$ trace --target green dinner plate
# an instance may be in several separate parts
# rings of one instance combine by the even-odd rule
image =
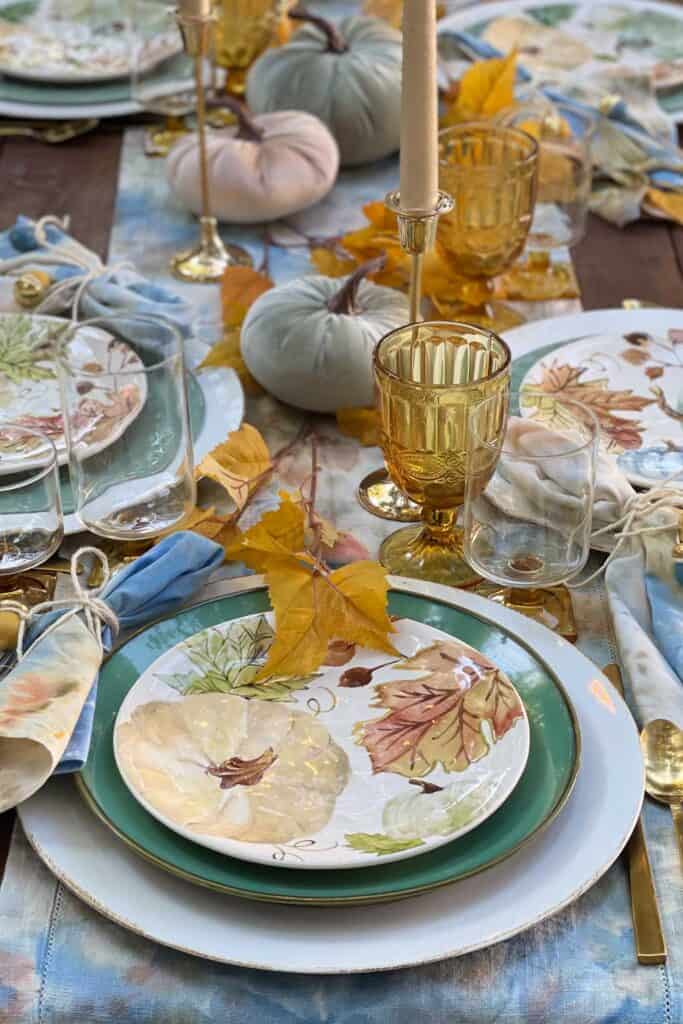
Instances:
[[[409,860],[371,867],[335,871],[283,869],[236,860],[191,842],[166,828],[136,802],[118,772],[113,753],[113,727],[123,699],[140,675],[164,652],[196,632],[225,621],[270,610],[267,589],[257,580],[247,589],[205,602],[145,628],[109,657],[101,670],[95,723],[89,759],[77,780],[88,804],[117,835],[140,854],[165,869],[188,880],[225,893],[267,901],[331,905],[382,901],[410,896],[469,876],[505,859],[548,824],[566,802],[578,771],[580,744],[578,725],[565,691],[546,665],[518,639],[494,623],[457,607],[457,591],[453,591],[453,604],[397,589],[390,591],[390,614],[426,623],[481,650],[502,668],[511,679],[526,704],[531,732],[530,754],[524,774],[507,802],[481,826],[456,841]]]

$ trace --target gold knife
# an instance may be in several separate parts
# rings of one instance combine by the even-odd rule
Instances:
[[[658,965],[666,962],[667,952],[661,922],[652,872],[646,845],[641,818],[639,818],[625,851],[629,875],[633,926],[636,945],[637,959],[642,965]],[[623,698],[624,694],[620,667],[616,664],[610,664],[603,669],[604,673]]]

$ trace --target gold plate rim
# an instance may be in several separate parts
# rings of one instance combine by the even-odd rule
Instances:
[[[525,639],[499,623],[492,617],[466,609],[468,614],[502,631],[530,653],[544,668],[561,694],[569,714],[575,741],[575,756],[571,772],[564,789],[557,802],[545,818],[534,830],[511,849],[498,857],[453,879],[448,879],[431,882],[397,893],[379,893],[369,896],[352,896],[332,898],[274,895],[249,891],[236,887],[210,881],[169,863],[151,853],[120,830],[107,816],[86,785],[80,772],[74,775],[76,788],[87,806],[103,824],[127,846],[144,859],[167,873],[191,883],[223,894],[260,902],[315,907],[339,907],[369,905],[399,901],[455,884],[500,864],[524,848],[550,825],[564,808],[573,791],[581,764],[582,742],[580,726],[572,701],[556,673]],[[253,576],[231,581],[225,591],[187,606],[179,611],[188,611],[240,593],[268,589],[263,576]],[[389,590],[425,597],[407,580],[403,583],[391,576]],[[127,637],[122,646],[156,624],[175,618],[175,614],[160,617],[140,627]],[[463,611],[459,602],[443,597],[433,597],[429,599]],[[117,646],[104,658],[105,663],[117,650]]]

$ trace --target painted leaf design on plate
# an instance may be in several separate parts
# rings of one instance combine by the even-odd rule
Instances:
[[[555,362],[543,365],[540,380],[524,386],[522,403],[525,407],[538,406],[534,418],[560,431],[571,426],[571,420],[567,420],[567,410],[560,404],[563,398],[578,401],[589,407],[597,417],[604,437],[608,440],[608,448],[618,451],[641,448],[645,426],[640,420],[619,416],[617,412],[638,412],[653,404],[654,399],[637,395],[630,389],[610,390],[608,377],[586,380],[582,379],[589,368]]]
[[[353,833],[344,835],[347,845],[360,852],[377,854],[378,856],[392,854],[423,845],[424,841],[418,838],[402,839],[397,839],[381,833]]]
[[[448,772],[460,772],[487,755],[492,744],[500,740],[523,714],[521,703],[510,683],[495,665],[478,652],[456,641],[436,643],[393,666],[398,671],[424,670],[418,678],[396,680],[376,687],[376,696],[371,706],[386,708],[386,714],[381,718],[358,723],[354,729],[355,740],[367,748],[374,772],[388,771],[411,777],[424,777],[439,764]]]
[[[252,786],[258,784],[263,778],[266,772],[277,760],[278,756],[270,746],[260,756],[250,759],[244,759],[234,756],[217,765],[209,765],[206,770],[208,774],[220,780],[220,789],[228,789],[237,786]]]
[[[25,380],[37,381],[56,377],[54,369],[51,365],[40,365],[50,360],[52,353],[52,344],[49,331],[45,325],[40,326],[28,316],[19,315],[4,317],[0,323],[0,373],[6,377],[13,383],[18,384]]]
[[[256,622],[242,622],[229,626],[227,630],[216,628],[205,630],[188,639],[181,648],[194,667],[192,671],[158,676],[167,685],[183,694],[224,693],[245,698],[272,701],[286,701],[293,692],[305,688],[317,675],[313,673],[304,675],[271,675],[257,681],[273,642],[274,633],[265,616],[259,616]]]

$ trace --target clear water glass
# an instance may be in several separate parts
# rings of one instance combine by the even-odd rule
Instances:
[[[51,439],[41,432],[17,422],[3,421],[0,425],[0,576],[14,575],[36,567],[51,557],[60,546],[63,536],[63,522],[58,473],[57,452]]]
[[[575,576],[584,567],[589,553],[599,426],[593,412],[579,402],[537,399],[525,393],[510,396],[510,409],[524,408],[525,416],[510,417],[506,431],[498,431],[499,407],[489,399],[472,409],[470,415],[464,519],[464,552],[469,565],[487,581],[510,588],[527,590],[556,586]]]
[[[192,59],[184,53],[182,37],[176,16],[176,7],[167,0],[130,0],[131,48],[131,95],[133,100],[146,110],[173,119],[179,119],[192,112],[196,105],[193,64]]]
[[[78,515],[84,527],[101,536],[132,541],[156,535],[178,523],[195,504],[195,491],[182,342],[178,329],[161,317],[135,314],[97,318],[70,326],[59,344],[57,356],[71,479]]]

